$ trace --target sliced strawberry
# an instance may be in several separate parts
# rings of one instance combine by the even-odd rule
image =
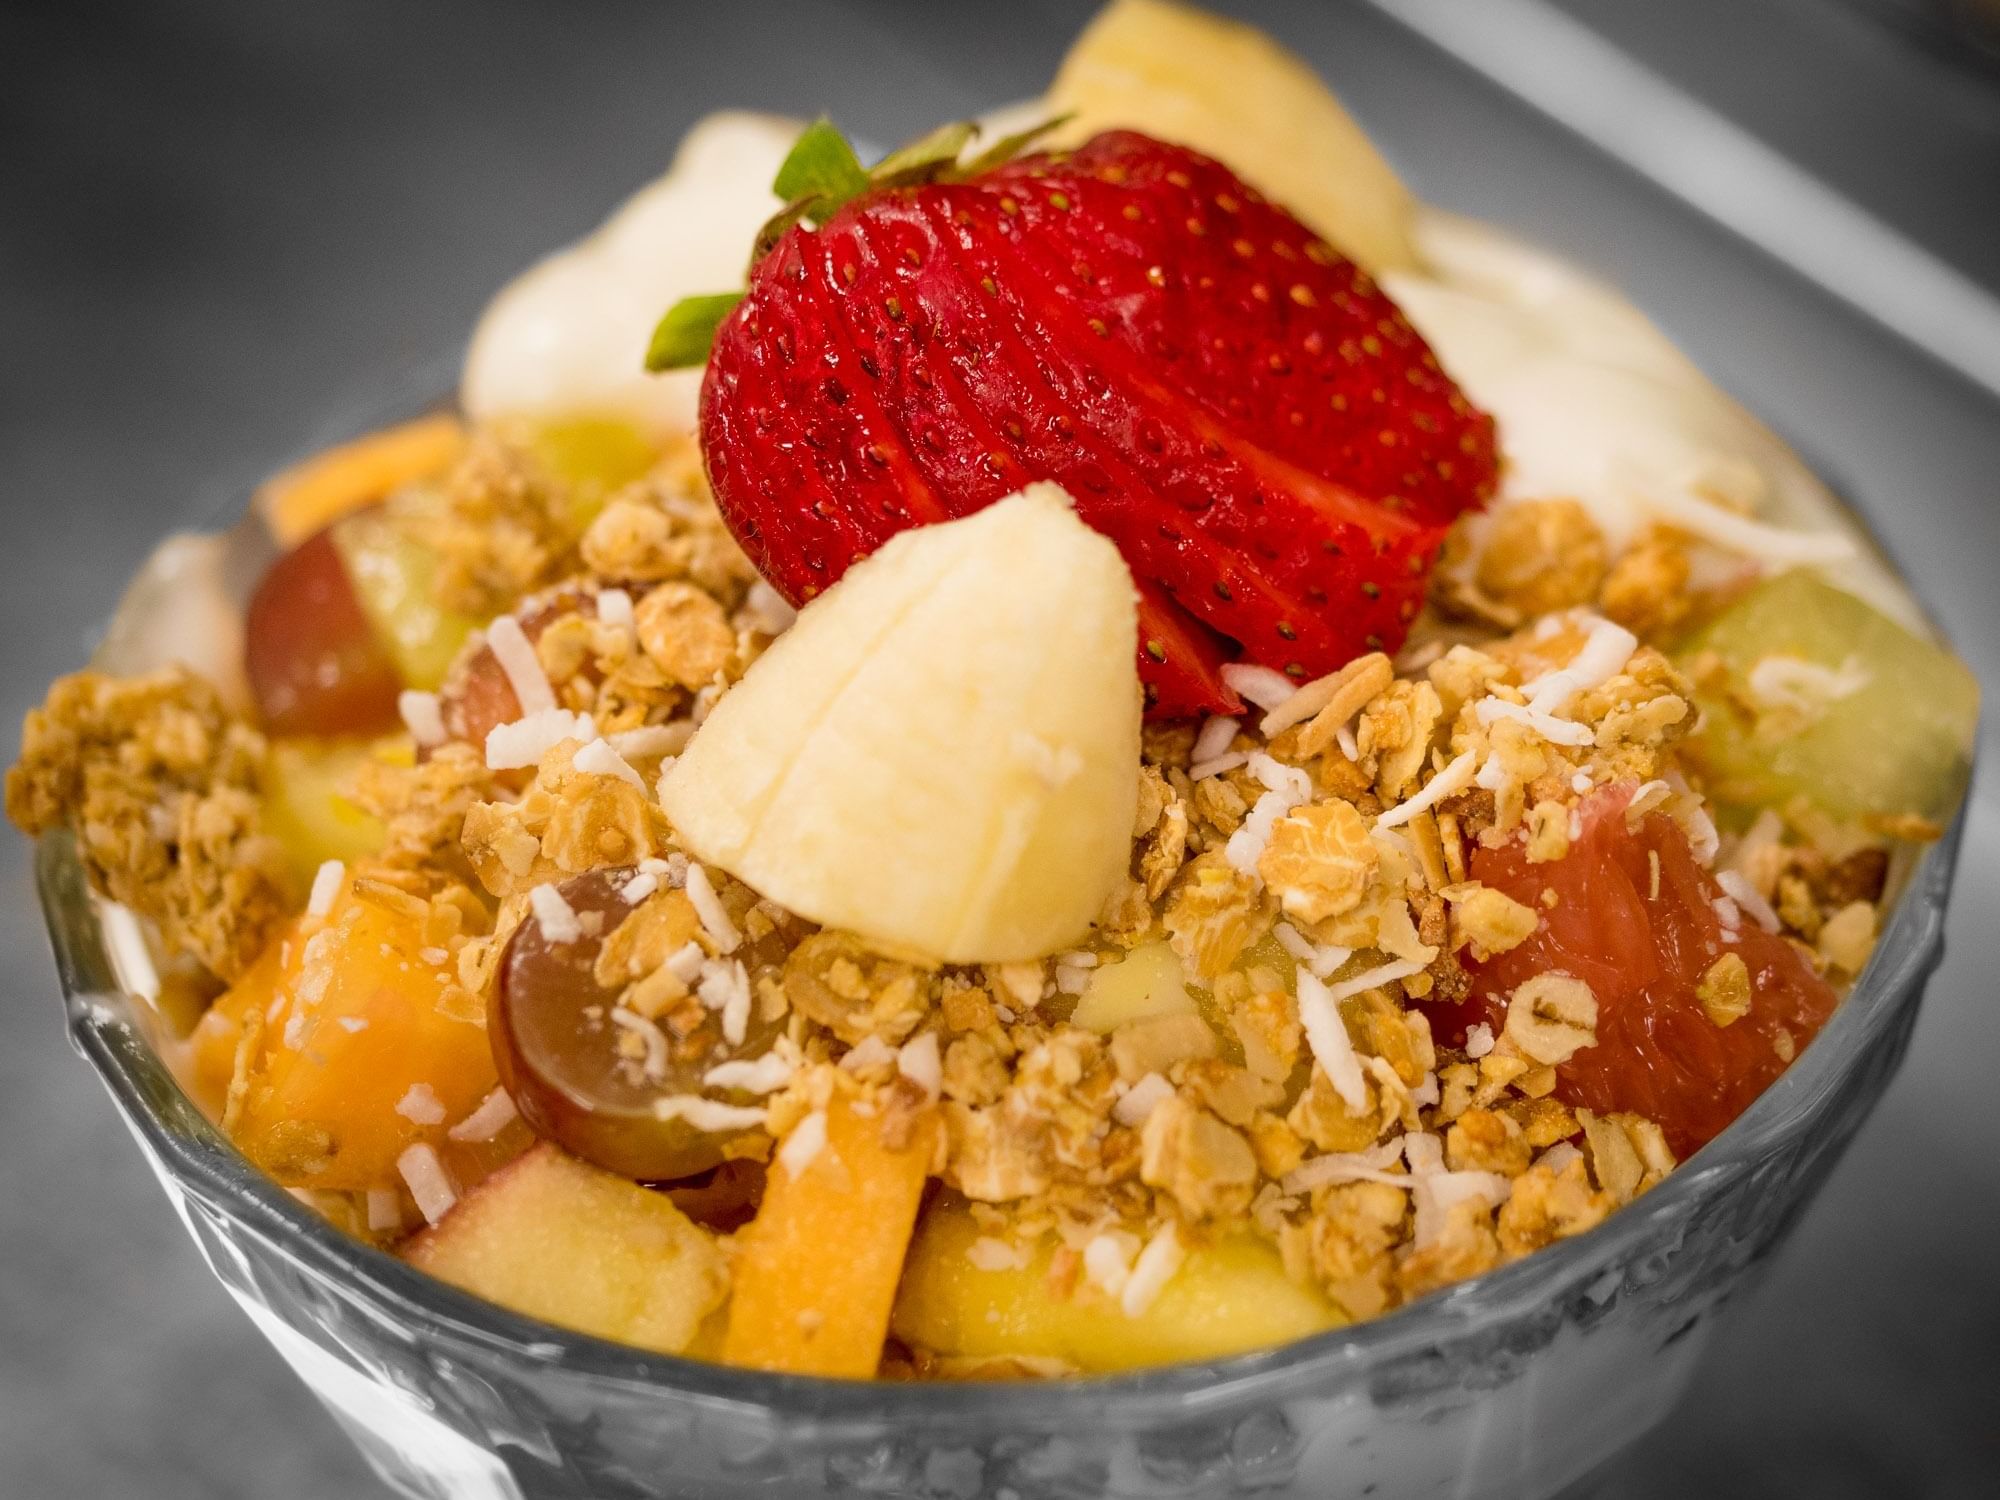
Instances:
[[[898,529],[974,511],[1036,479],[1056,479],[1076,500],[1079,516],[1117,542],[1142,589],[1142,673],[1156,715],[1240,707],[1218,674],[1229,651],[1303,679],[1401,641],[1450,518],[1489,494],[1496,473],[1491,421],[1468,406],[1409,324],[1367,277],[1215,161],[1123,131],[1067,155],[1030,157],[969,179],[867,191],[814,227],[793,226],[755,269],[748,295],[717,331],[702,402],[703,443],[718,503],[755,563],[795,603],[811,596]]]

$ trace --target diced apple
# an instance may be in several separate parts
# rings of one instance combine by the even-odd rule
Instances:
[[[427,949],[419,925],[387,904],[354,892],[351,880],[324,918],[305,917],[292,938],[233,1134],[246,1155],[288,1186],[354,1190],[398,1185],[397,1157],[412,1143],[439,1141],[448,1127],[471,1113],[498,1083],[481,1010],[439,952]]]
[[[720,1357],[732,1366],[865,1379],[876,1374],[899,1278],[935,1146],[936,1114],[922,1115],[889,1138],[884,1114],[863,1114],[846,1098],[836,1097],[816,1123],[794,1128],[825,1132],[817,1149],[793,1160],[793,1137],[780,1149],[756,1217],[738,1236],[734,1291]]]
[[[1058,486],[1038,485],[964,519],[902,532],[818,598],[717,706],[664,780],[660,800],[687,847],[799,914],[950,962],[1037,958],[1080,940],[1127,869],[1137,788],[1140,713],[1133,581],[1115,547],[1076,518]]]
[[[1678,655],[1695,680],[1704,721],[1688,748],[1709,778],[1708,790],[1719,802],[1739,808],[1781,807],[1799,796],[1838,818],[1912,813],[1934,817],[1948,812],[1959,793],[1978,718],[1979,685],[1968,668],[1947,650],[1912,634],[1865,603],[1805,571],[1792,571],[1762,583],[1695,634]]]
[[[304,885],[325,860],[351,861],[379,849],[385,834],[381,822],[352,800],[353,779],[378,748],[373,741],[304,739],[271,740],[264,770],[264,814],[267,831],[279,840]]]
[[[1077,114],[1065,133],[1079,138],[1110,128],[1134,128],[1214,156],[1294,214],[1371,272],[1418,265],[1410,237],[1415,201],[1370,140],[1310,67],[1255,28],[1167,0],[1112,0],[1074,43],[1048,93],[1050,108]]]
[[[1070,1018],[1075,1025],[1107,1035],[1128,1022],[1199,1013],[1196,1002],[1189,993],[1180,960],[1165,940],[1143,943],[1117,962],[1103,962],[1091,972],[1089,983]]]
[[[1019,1265],[974,1263],[974,1246],[984,1233],[961,1201],[945,1199],[928,1209],[911,1252],[891,1325],[898,1338],[938,1354],[979,1358],[1056,1358],[1089,1373],[1115,1372],[1182,1361],[1209,1359],[1280,1345],[1342,1324],[1342,1316],[1316,1291],[1288,1278],[1275,1248],[1239,1231],[1193,1249],[1148,1308],[1129,1316],[1116,1300],[1084,1280],[1066,1297],[1050,1288],[1051,1241],[1047,1239]]]
[[[712,1236],[691,1222],[667,1197],[587,1164],[544,1142],[505,1167],[460,1200],[436,1226],[418,1235],[404,1250],[406,1260],[429,1274],[520,1313],[595,1336],[663,1353],[684,1353],[728,1292],[728,1267]]]

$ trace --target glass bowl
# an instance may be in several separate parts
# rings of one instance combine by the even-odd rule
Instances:
[[[1942,925],[1963,819],[1915,862],[1869,967],[1827,1027],[1784,1076],[1718,1139],[1602,1227],[1373,1321],[1263,1353],[1133,1375],[1046,1383],[885,1384],[767,1375],[649,1354],[540,1324],[460,1292],[340,1233],[245,1161],[180,1090],[119,976],[117,944],[65,835],[47,836],[37,852],[37,876],[75,1045],[98,1073],[212,1271],[400,1494],[444,1500],[537,1500],[541,1497],[872,1496],[936,1500],[1130,1500],[1248,1495],[1522,1497],[1552,1494],[1585,1479],[1670,1410],[1727,1305],[1749,1292],[1897,1068],[1942,946]]]

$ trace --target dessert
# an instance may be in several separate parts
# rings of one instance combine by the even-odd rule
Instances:
[[[359,440],[272,480],[255,507],[270,562],[242,605],[185,549],[163,629],[130,628],[29,718],[7,808],[29,833],[71,838],[96,891],[147,936],[155,1041],[244,1156],[357,1238],[531,1318],[661,1352],[834,1378],[1062,1376],[1221,1356],[1340,1328],[1591,1230],[1725,1131],[1838,1014],[1911,857],[1953,815],[1977,710],[1977,687],[1852,538],[1811,473],[1620,300],[1542,254],[1418,204],[1304,67],[1252,32],[1158,0],[1118,0],[1081,38],[1041,110],[985,131],[949,125],[867,167],[833,127],[719,116],[606,228],[501,293],[474,340],[457,409]]]

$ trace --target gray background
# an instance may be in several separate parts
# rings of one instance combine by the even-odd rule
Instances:
[[[313,442],[331,414],[369,405],[387,372],[451,357],[487,294],[540,251],[579,234],[661,165],[687,122],[721,104],[833,113],[877,141],[1035,90],[1090,6],[1069,3],[768,5],[236,3],[0,9],[0,625],[0,717],[13,724],[52,675],[80,664],[123,579],[171,525],[227,513],[261,471]],[[1976,801],[1947,957],[1904,1071],[1751,1307],[1719,1338],[1685,1407],[1605,1481],[1608,1494],[1969,1495],[2000,1491],[2000,1131],[1995,1125],[2000,809],[1990,776]],[[367,1497],[381,1492],[327,1420],[206,1275],[97,1088],[67,1051],[20,840],[0,841],[0,1497]],[[1623,283],[1713,369],[1799,440],[1867,509],[1989,684],[1999,683],[2000,405],[1832,303],[1357,5],[1240,5],[1322,65],[1422,192],[1543,236]],[[1568,0],[1566,8],[2000,290],[2000,86],[1993,78],[1901,45],[1823,0]]]

